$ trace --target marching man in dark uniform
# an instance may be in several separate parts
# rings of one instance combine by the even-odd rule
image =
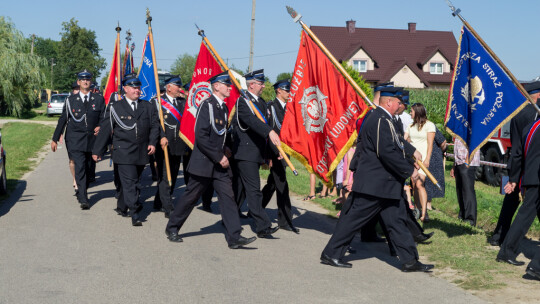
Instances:
[[[291,203],[289,195],[289,189],[286,177],[286,167],[282,163],[280,153],[272,153],[270,173],[268,177],[267,184],[263,187],[262,192],[263,197],[262,202],[263,208],[266,208],[274,192],[277,192],[278,220],[278,225],[280,229],[299,233],[299,229],[292,224],[291,209]],[[286,79],[274,83],[274,89],[276,93],[276,98],[272,101],[268,103],[272,116],[272,126],[274,131],[279,135],[286,110],[286,106],[290,90],[290,81]]]
[[[190,174],[190,178],[183,196],[179,199],[176,207],[170,216],[165,232],[169,240],[173,242],[183,242],[178,233],[207,187],[212,184],[218,195],[218,200],[225,230],[225,237],[230,249],[235,249],[255,241],[256,237],[246,238],[240,235],[241,227],[231,183],[232,174],[229,162],[231,151],[226,145],[228,117],[229,112],[227,106],[223,100],[230,95],[231,85],[229,75],[225,72],[208,79],[212,87],[213,95],[204,101],[198,109],[195,127],[195,139],[193,152],[187,170]]]
[[[510,157],[508,160],[508,170],[510,173],[515,172],[519,172],[519,170],[512,170],[513,167],[519,167],[522,165],[515,160],[515,152],[518,146],[521,142],[522,136],[529,130],[525,128],[528,124],[536,120],[538,114],[532,104],[528,104],[515,116],[510,120],[510,137],[512,145]],[[494,246],[502,245],[509,230],[515,213],[520,203],[519,194],[519,189],[514,190],[516,191],[509,192],[505,195],[497,224],[492,236],[489,240],[489,243]],[[524,88],[535,102],[540,98],[540,81],[524,84]],[[519,180],[519,175],[515,176],[510,175],[508,179],[516,181]]]
[[[101,115],[105,108],[104,98],[100,95],[89,92],[92,79],[92,74],[86,70],[82,72],[78,73],[78,85],[81,87],[79,93],[70,95],[66,100],[61,117],[59,118],[58,123],[51,142],[51,148],[54,153],[57,149],[57,143],[66,128],[65,141],[69,157],[75,163],[75,178],[78,190],[77,195],[77,199],[80,205],[83,210],[89,209],[90,205],[88,199],[87,188],[90,182],[88,174],[89,174],[92,160],[91,153],[96,137],[100,130],[99,122]]]
[[[355,153],[359,153],[352,189],[352,200],[347,206],[343,206],[335,231],[321,255],[321,263],[333,266],[351,268],[352,264],[341,261],[357,231],[370,221],[373,217],[379,214],[387,227],[393,244],[402,263],[402,271],[429,271],[434,265],[425,265],[418,261],[418,255],[414,241],[405,224],[406,218],[405,204],[402,199],[403,181],[410,176],[414,179],[418,177],[418,171],[406,158],[403,141],[399,136],[392,120],[400,105],[400,101],[397,97],[400,88],[389,88],[381,91],[380,105],[372,113],[363,124],[360,141]]]
[[[244,75],[248,88],[247,96],[248,100],[241,97],[237,100],[237,109],[235,117],[233,121],[234,132],[233,137],[233,148],[236,179],[235,196],[239,207],[242,203],[242,191],[245,191],[245,195],[250,213],[255,221],[257,236],[262,237],[270,238],[271,234],[278,230],[279,226],[271,227],[271,222],[267,214],[262,205],[262,194],[260,186],[260,181],[259,168],[264,162],[268,152],[268,145],[272,143],[278,147],[280,144],[279,136],[268,123],[272,119],[270,110],[267,106],[266,102],[260,97],[265,86],[265,82],[263,70],[261,69]]]
[[[123,87],[125,94],[122,99],[110,104],[101,123],[101,130],[95,144],[92,157],[96,162],[103,156],[110,136],[112,136],[113,152],[113,161],[118,167],[118,174],[120,181],[120,189],[117,212],[122,215],[131,215],[133,226],[143,226],[139,216],[142,206],[139,202],[139,189],[137,189],[143,169],[149,160],[149,155],[155,154],[155,146],[158,141],[159,133],[159,122],[155,106],[147,101],[139,99],[141,92],[140,88],[141,83],[134,73],[125,76]]]
[[[160,145],[157,147],[155,157],[157,163],[158,179],[158,185],[153,206],[155,210],[163,210],[167,219],[174,208],[172,201],[172,195],[175,186],[182,157],[185,153],[186,145],[179,135],[182,116],[184,109],[185,101],[181,96],[182,82],[180,76],[174,76],[164,81],[166,92],[159,102],[156,97],[153,101],[156,107],[156,111],[160,111],[158,107],[162,107],[165,130],[160,127],[161,135]],[[168,149],[168,156],[171,178],[171,186],[169,186],[166,170],[166,165],[164,155],[164,149]]]

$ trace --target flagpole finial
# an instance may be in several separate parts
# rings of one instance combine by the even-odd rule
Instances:
[[[119,33],[121,30],[121,28],[119,24],[119,20],[118,22],[118,26],[117,24],[116,31]]]
[[[286,6],[287,11],[291,16],[294,20],[294,22],[298,22],[302,17],[302,15],[297,13],[292,7],[288,6]]]
[[[446,0],[447,5],[449,6],[452,11],[452,15],[455,17],[460,15],[461,10],[458,8],[457,10],[450,0]]]
[[[147,16],[146,22],[149,26],[152,20],[152,18],[150,14],[149,8],[147,8],[146,11],[146,18]]]
[[[198,31],[198,35],[199,35],[204,38],[205,37],[204,30],[200,29],[196,23],[195,24],[195,25]]]
[[[127,44],[129,44],[129,43],[132,39],[132,34],[129,28],[126,32],[126,37],[125,39],[127,40]]]

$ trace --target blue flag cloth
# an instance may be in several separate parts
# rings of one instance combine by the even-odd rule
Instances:
[[[454,136],[461,139],[467,146],[469,151],[469,158],[488,141],[491,136],[523,108],[527,105],[527,100],[504,71],[468,29],[464,26],[462,30],[461,39],[452,82],[446,110],[445,125],[448,131]]]
[[[147,35],[145,40],[143,52],[143,56],[142,65],[139,71],[138,77],[141,82],[141,94],[140,99],[149,101],[157,95],[156,80],[155,76],[153,58],[152,54],[152,50],[149,36]]]
[[[132,53],[130,49],[126,45],[125,57],[124,59],[125,63],[123,76],[133,73],[133,64]]]

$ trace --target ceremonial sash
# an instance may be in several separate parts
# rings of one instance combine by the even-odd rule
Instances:
[[[251,95],[250,97],[247,93],[245,94],[247,98],[243,98],[247,101],[248,106],[252,112],[253,113],[262,121],[264,121],[267,125],[268,123],[265,117],[258,107],[251,101]]]
[[[165,109],[169,111],[176,120],[180,123],[182,118],[182,115],[169,101],[162,98],[161,99],[161,106]]]

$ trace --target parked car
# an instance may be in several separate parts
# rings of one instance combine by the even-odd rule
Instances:
[[[51,116],[55,114],[62,114],[63,107],[66,100],[69,95],[68,93],[63,93],[59,94],[56,94],[52,95],[50,100],[48,101],[47,106],[47,110],[46,115]]]
[[[6,165],[6,155],[4,150],[3,147],[1,139],[1,132],[0,134],[0,160],[1,166],[0,175],[1,173],[0,182],[0,194],[5,194],[7,191],[7,186]]]

